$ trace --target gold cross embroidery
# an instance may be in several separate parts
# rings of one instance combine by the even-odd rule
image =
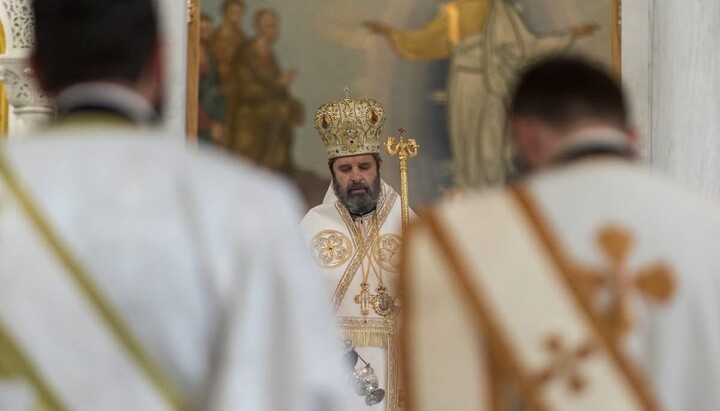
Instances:
[[[668,302],[674,294],[676,285],[672,269],[662,261],[644,266],[634,273],[628,269],[628,260],[633,248],[633,236],[628,230],[618,226],[608,226],[600,230],[597,237],[597,243],[608,262],[608,267],[603,270],[591,269],[578,267],[577,274],[578,284],[584,297],[589,299],[595,307],[599,291],[604,289],[610,291],[610,303],[606,308],[598,310],[606,320],[612,334],[618,340],[632,329],[632,318],[629,302],[632,292],[637,292],[646,299],[660,304]]]
[[[587,381],[581,374],[579,369],[581,363],[589,358],[594,353],[594,347],[592,343],[587,343],[580,346],[575,349],[569,349],[565,347],[560,337],[556,336],[550,336],[544,343],[545,349],[551,356],[551,361],[549,366],[538,374],[536,378],[538,386],[541,386],[559,378],[566,379],[568,388],[573,394],[581,394],[587,386]]]

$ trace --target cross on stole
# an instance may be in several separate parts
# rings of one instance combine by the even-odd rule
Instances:
[[[551,356],[550,364],[536,376],[537,385],[541,386],[551,382],[559,378],[565,379],[569,390],[574,394],[579,394],[583,392],[587,386],[587,381],[580,372],[580,367],[582,362],[587,360],[594,353],[594,347],[592,343],[586,343],[574,349],[566,348],[559,336],[551,336],[544,342],[545,350],[549,352]]]
[[[634,246],[634,240],[632,234],[625,228],[613,225],[609,225],[601,229],[597,236],[597,243],[600,250],[608,262],[608,267],[600,270],[578,266],[576,278],[581,289],[581,293],[592,302],[596,301],[601,290],[608,290],[611,295],[611,303],[606,307],[595,307],[607,321],[607,325],[615,338],[619,339],[632,329],[632,316],[630,310],[630,297],[636,293],[647,299],[656,303],[667,303],[674,294],[676,286],[672,269],[666,263],[658,262],[646,265],[634,272],[628,269],[628,261]]]

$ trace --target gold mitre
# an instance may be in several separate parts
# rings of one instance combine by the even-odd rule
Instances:
[[[347,97],[324,105],[318,109],[315,120],[315,127],[322,139],[325,146],[328,159],[366,154],[380,153],[380,136],[385,120],[384,110],[377,101],[370,99],[359,99]]]

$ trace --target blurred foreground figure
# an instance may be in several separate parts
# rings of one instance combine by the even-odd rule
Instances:
[[[141,129],[158,118],[162,92],[162,65],[153,0],[35,0],[36,48],[32,59],[41,84],[58,102],[58,124],[44,135],[0,146],[0,410],[317,410],[336,409],[345,390],[340,381],[339,349],[334,346],[330,314],[324,311],[324,298],[296,226],[300,218],[298,201],[286,184],[248,166],[208,154],[185,151],[182,136],[166,137]]]
[[[628,128],[628,117],[622,91],[608,73],[578,59],[560,58],[540,62],[526,70],[520,79],[510,107],[510,127],[521,156],[532,174],[510,189],[475,195],[438,207],[409,235],[403,268],[405,377],[408,403],[412,410],[506,410],[508,397],[518,397],[533,410],[616,410],[712,411],[720,404],[720,322],[716,321],[720,306],[720,212],[716,205],[658,177],[635,162],[635,138]]]

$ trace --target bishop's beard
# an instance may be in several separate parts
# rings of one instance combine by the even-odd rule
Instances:
[[[380,193],[381,184],[379,174],[370,185],[361,182],[351,183],[344,191],[333,175],[333,189],[335,194],[339,200],[347,209],[352,215],[361,216],[369,213],[376,209]],[[365,191],[360,194],[351,194],[351,190],[362,189]]]

